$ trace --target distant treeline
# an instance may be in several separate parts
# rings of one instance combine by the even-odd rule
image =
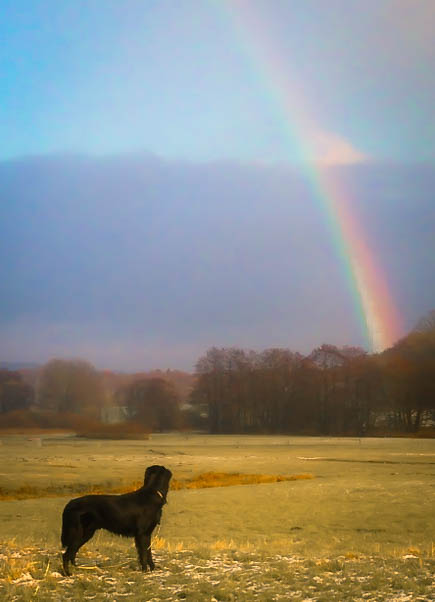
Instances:
[[[197,381],[191,397],[193,405],[207,417],[207,427],[210,433],[279,433],[341,435],[357,435],[428,432],[435,429],[435,311],[419,321],[415,330],[391,348],[380,354],[369,355],[361,349],[347,347],[340,349],[331,345],[323,345],[306,357],[285,349],[270,349],[260,353],[233,348],[209,349],[196,365]]]
[[[257,352],[234,348],[211,348],[197,362],[195,375],[174,371],[133,374],[128,375],[97,371],[90,363],[83,360],[51,360],[39,371],[18,371],[0,370],[0,427],[73,427],[88,419],[94,433],[99,422],[126,424],[126,431],[135,432],[135,425],[146,431],[164,431],[180,429],[199,429],[214,433],[280,433],[333,435],[408,434],[435,431],[435,312],[431,312],[410,334],[382,353],[370,355],[358,348],[323,345],[306,357],[286,349],[273,349]],[[79,422],[70,416],[80,416]]]
[[[0,428],[57,428],[95,432],[100,423],[118,423],[126,425],[125,430],[135,432],[131,425],[138,424],[147,432],[179,429],[184,426],[182,407],[192,388],[194,376],[178,371],[155,371],[151,373],[121,374],[97,371],[94,366],[85,360],[53,359],[39,370],[23,371],[0,370]]]
[[[257,353],[232,348],[210,349],[197,365],[198,378],[191,400],[207,417],[208,430],[212,433],[278,433],[340,435],[358,435],[397,433],[415,433],[435,425],[435,340],[433,345],[430,359],[424,335],[413,335],[392,350],[380,355],[355,354],[347,355],[348,350],[324,345],[306,358],[283,349],[272,349]]]

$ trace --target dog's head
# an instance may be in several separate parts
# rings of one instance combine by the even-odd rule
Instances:
[[[144,479],[144,486],[146,486],[150,485],[155,478],[160,472],[162,468],[165,468],[162,466],[157,465],[153,465],[146,468]]]
[[[167,493],[169,488],[169,483],[172,476],[172,472],[168,469],[163,466],[157,465],[152,465],[147,468],[145,472],[144,482],[144,486],[148,489],[152,489],[160,493],[163,499],[166,500]]]

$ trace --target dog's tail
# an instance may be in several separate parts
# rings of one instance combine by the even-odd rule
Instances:
[[[81,528],[80,514],[77,509],[73,508],[68,503],[63,512],[62,519],[61,544],[63,548],[67,548],[71,543],[77,539],[77,535],[81,532],[82,526]]]

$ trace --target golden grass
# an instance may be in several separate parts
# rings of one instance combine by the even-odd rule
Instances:
[[[315,478],[313,474],[308,473],[289,475],[251,474],[215,472],[202,473],[191,479],[172,480],[170,489],[175,491],[183,489],[197,489],[217,487],[225,487],[237,485],[244,485],[274,483],[278,482],[311,479]],[[104,486],[100,485],[90,486],[73,486],[63,489],[56,486],[41,487],[24,485],[16,489],[6,490],[0,487],[0,501],[15,500],[45,497],[61,497],[73,494],[81,494],[79,495],[105,493],[122,494],[142,487],[142,481],[137,481],[128,486]]]
[[[273,541],[268,540],[267,543],[261,544],[247,540],[242,542],[224,538],[216,540],[212,542],[196,542],[190,541],[187,543],[181,540],[171,541],[161,536],[157,533],[152,539],[152,546],[153,550],[165,550],[171,553],[183,551],[190,551],[207,550],[210,552],[218,552],[235,551],[245,553],[257,552],[265,547],[271,553],[287,554],[292,548],[292,543],[290,538],[273,538]],[[376,553],[377,557],[387,555],[392,558],[400,559],[410,554],[415,555],[420,560],[424,558],[429,559],[435,558],[435,553],[434,544],[425,548],[405,547],[401,546],[387,550],[387,546],[380,544]],[[348,550],[343,553],[340,562],[361,560],[367,557],[367,553],[359,552]],[[331,562],[331,558],[317,558],[315,562],[320,565],[324,564],[327,565]]]

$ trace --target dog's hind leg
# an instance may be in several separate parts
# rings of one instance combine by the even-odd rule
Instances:
[[[71,576],[71,572],[69,568],[69,562],[75,566],[75,558],[78,550],[81,546],[77,542],[73,542],[73,543],[69,545],[65,551],[62,556],[63,564],[64,571],[67,576]]]
[[[75,557],[79,549],[87,542],[92,538],[96,530],[94,527],[90,526],[86,527],[84,527],[82,533],[81,537],[77,544],[75,552],[73,555],[72,562],[75,567]]]
[[[70,575],[69,564],[76,565],[76,555],[78,551],[87,541],[91,539],[94,534],[96,529],[91,520],[93,517],[86,514],[80,515],[77,513],[64,513],[64,517],[62,529],[62,543],[66,549],[62,556],[63,562],[63,567],[66,575]]]
[[[77,551],[76,547],[77,543],[82,538],[82,529],[79,517],[77,513],[67,508],[65,508],[63,515],[61,541],[65,550],[62,556],[63,566],[64,572],[68,577],[71,573],[69,567],[69,563],[75,564],[75,555]]]
[[[62,556],[63,560],[63,567],[66,575],[68,576],[72,573],[70,573],[68,565],[70,561],[72,565],[76,566],[76,555],[79,550],[85,543],[91,539],[95,532],[95,529],[91,528],[87,528],[84,532],[82,530],[81,536],[76,538],[67,548]]]
[[[71,551],[69,547],[62,555],[62,557],[63,569],[66,576],[71,576],[71,571],[69,565],[70,562],[72,562],[71,555]]]

